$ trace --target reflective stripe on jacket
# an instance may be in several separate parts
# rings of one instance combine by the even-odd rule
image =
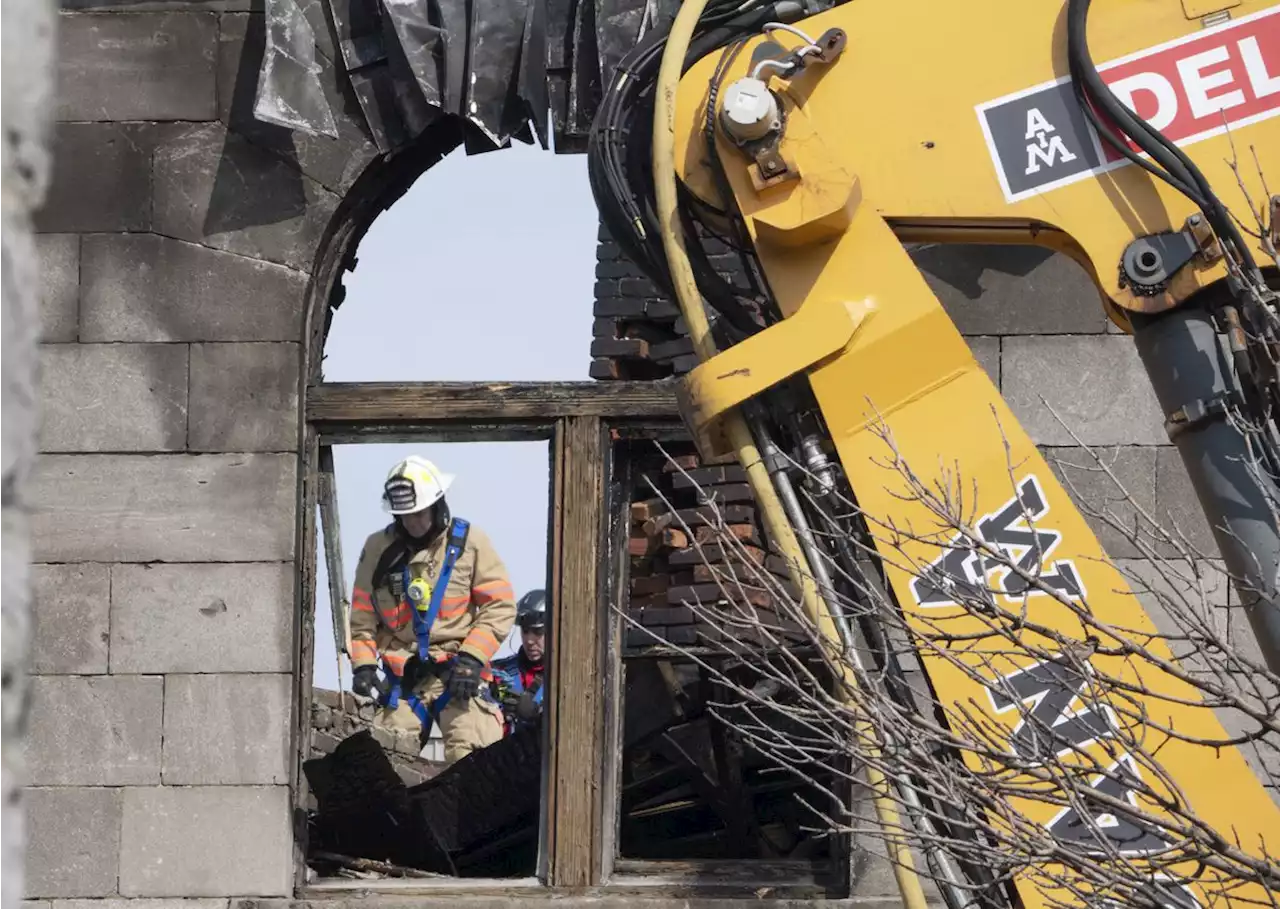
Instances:
[[[437,661],[463,650],[487,665],[508,635],[516,617],[515,599],[507,571],[486,534],[472,525],[465,548],[455,564],[430,636],[430,658]],[[351,623],[352,640],[351,659],[353,667],[377,664],[381,656],[396,674],[402,673],[405,661],[417,651],[411,604],[401,590],[398,598],[392,588],[393,575],[399,576],[399,567],[390,572],[375,585],[374,573],[381,559],[392,545],[401,545],[394,523],[369,536],[360,556],[352,596]],[[425,578],[433,589],[441,571],[448,533],[441,533],[431,545],[412,554],[408,562],[411,579]]]

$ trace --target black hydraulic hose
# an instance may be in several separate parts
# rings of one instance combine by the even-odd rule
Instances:
[[[662,292],[672,295],[673,289],[653,208],[654,192],[648,154],[652,123],[653,89],[667,34],[651,31],[621,62],[600,105],[588,142],[588,176],[605,225],[622,250]],[[801,8],[792,0],[785,0],[738,13],[735,4],[729,3],[730,9],[705,17],[685,58],[684,71],[705,55],[737,38],[757,33],[764,24],[780,17],[789,7]],[[695,248],[691,261],[697,283],[707,302],[741,334],[751,334],[761,328],[739,300],[739,292],[710,266],[704,251]]]
[[[1068,62],[1076,96],[1085,114],[1104,141],[1129,160],[1173,186],[1203,209],[1209,204],[1192,185],[1192,175],[1169,155],[1153,152],[1147,148],[1154,140],[1151,134],[1155,131],[1120,102],[1102,80],[1088,50],[1086,28],[1090,0],[1070,0],[1067,20]],[[1116,137],[1094,108],[1094,104],[1103,109],[1112,120],[1161,166],[1148,161],[1132,151],[1127,144]]]
[[[1164,167],[1167,173],[1193,193],[1208,194],[1209,188],[1202,176],[1197,181],[1193,164],[1157,130],[1118,100],[1102,80],[1097,71],[1087,44],[1087,18],[1091,0],[1071,0],[1068,22],[1068,42],[1069,64],[1073,66],[1073,74],[1082,79],[1093,101],[1104,109],[1122,130]],[[1111,130],[1102,124],[1103,138],[1121,153],[1127,152],[1131,160],[1136,156],[1115,138]],[[1089,108],[1086,112],[1097,126],[1096,112]],[[1149,169],[1154,166],[1138,158]],[[1153,144],[1164,150],[1160,152],[1152,148]]]
[[[1248,248],[1234,221],[1195,163],[1174,144],[1118,100],[1101,78],[1087,48],[1087,19],[1091,0],[1069,0],[1067,25],[1068,39],[1068,60],[1075,88],[1085,113],[1103,138],[1125,157],[1169,183],[1197,204],[1219,236],[1234,245],[1236,254],[1243,259]],[[1091,99],[1144,151],[1166,171],[1161,171],[1135,154],[1106,127],[1089,104]],[[1249,263],[1242,261],[1237,263],[1243,271]]]

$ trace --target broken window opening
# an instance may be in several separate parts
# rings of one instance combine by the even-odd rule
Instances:
[[[616,667],[618,700],[612,731],[620,756],[613,771],[614,872],[630,879],[648,876],[707,878],[718,873],[727,881],[763,880],[824,896],[841,895],[849,886],[850,843],[847,837],[826,832],[828,824],[805,805],[841,811],[830,803],[833,791],[847,804],[848,753],[839,752],[783,771],[776,757],[761,753],[748,730],[753,723],[785,729],[789,720],[776,711],[745,712],[743,691],[766,683],[761,662],[779,659],[757,632],[763,622],[829,691],[833,681],[806,635],[772,610],[768,593],[733,563],[744,554],[790,586],[784,562],[771,554],[742,470],[735,463],[703,465],[682,431],[659,440],[664,453],[649,439],[621,443],[616,460],[627,467],[614,486],[615,546],[620,548],[621,578],[615,582],[614,602],[619,605],[611,658]],[[716,551],[710,521],[745,544],[738,551]],[[728,598],[716,579],[736,578],[734,598]]]
[[[426,883],[482,879],[534,879],[546,868],[543,852],[547,661],[555,637],[546,605],[538,622],[537,593],[549,589],[550,454],[544,431],[542,441],[321,445],[317,468],[318,541],[309,751],[302,767],[307,785],[307,883],[311,886],[397,878]],[[410,542],[396,562],[394,518],[383,510],[384,482],[393,466],[412,456],[426,458],[436,471],[454,475],[444,499],[452,516],[470,521],[470,534],[448,580],[441,584],[445,554]],[[425,613],[437,607],[430,637],[432,657],[445,660],[455,651],[487,656],[477,696],[463,713],[444,701],[465,696],[449,688],[453,663],[438,663],[395,692],[395,709],[386,689],[414,674],[418,617],[409,611],[418,581]],[[363,698],[354,693],[353,668],[376,660],[378,690]],[[523,600],[527,621],[517,622],[517,604]],[[509,628],[500,641],[490,627]],[[382,571],[384,553],[396,564]]]
[[[652,496],[634,494],[644,470],[661,472],[652,439],[688,446],[671,387],[657,382],[576,383],[513,383],[319,384],[307,388],[306,415],[313,446],[336,445],[338,475],[342,475],[341,450],[358,442],[552,439],[548,576],[553,646],[549,667],[539,828],[541,851],[536,878],[396,878],[376,869],[345,872],[360,879],[319,878],[313,873],[299,884],[302,896],[356,890],[401,891],[427,888],[434,894],[465,894],[500,886],[505,894],[597,888],[602,892],[757,894],[762,886],[778,896],[845,896],[852,852],[836,837],[812,837],[812,845],[786,850],[721,850],[722,860],[672,851],[677,859],[663,859],[660,844],[646,851],[624,848],[621,785],[624,762],[636,765],[637,749],[623,749],[624,712],[644,703],[623,695],[646,670],[633,668],[662,654],[625,652],[621,618],[634,575],[630,552],[631,505]],[[318,448],[309,452],[311,496],[315,497]],[[307,594],[327,603],[327,584],[322,581]],[[353,520],[344,507],[340,526],[345,534]],[[634,841],[635,819],[626,820],[628,845]],[[298,790],[303,808],[308,784],[305,773]],[[688,671],[667,653],[676,675]],[[316,623],[319,638],[328,635],[323,618]],[[847,794],[836,792],[843,804],[853,803]],[[317,581],[303,569],[304,584]],[[304,631],[303,654],[311,653]]]

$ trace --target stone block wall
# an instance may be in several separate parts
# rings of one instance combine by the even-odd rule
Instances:
[[[341,199],[376,153],[354,122],[341,117],[340,139],[313,139],[253,121],[250,110],[263,40],[261,4],[247,0],[125,2],[77,0],[59,16],[56,112],[51,189],[35,220],[42,280],[39,457],[31,482],[33,566],[32,711],[27,763],[30,831],[25,892],[37,905],[85,899],[149,898],[157,905],[223,906],[230,896],[288,897],[294,874],[291,792],[298,693],[294,670],[298,631],[299,401],[306,295],[323,235]],[[338,77],[326,68],[329,89],[340,93]]]

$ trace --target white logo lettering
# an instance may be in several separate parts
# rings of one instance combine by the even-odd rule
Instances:
[[[1280,75],[1274,75],[1269,74],[1256,37],[1250,37],[1240,41],[1238,45],[1251,86],[1256,97],[1260,98],[1280,92]]]
[[[1212,65],[1226,62],[1230,59],[1226,46],[1220,46],[1178,61],[1176,65],[1181,77],[1193,116],[1198,119],[1245,103],[1244,91],[1237,89],[1211,99],[1208,95],[1208,91],[1232,84],[1236,80],[1230,69],[1220,69],[1207,75],[1201,71]]]
[[[1038,108],[1032,108],[1028,111],[1027,118],[1027,125],[1024,140],[1030,140],[1039,138],[1040,134],[1055,132],[1055,128],[1045,119]]]
[[[1123,104],[1136,114],[1139,114],[1133,96],[1136,91],[1147,91],[1156,98],[1157,110],[1153,116],[1145,118],[1153,129],[1162,130],[1174,121],[1178,108],[1178,100],[1176,91],[1166,78],[1156,73],[1147,72],[1133,75],[1107,85]]]
[[[1038,108],[1030,108],[1027,115],[1025,138],[1026,142],[1027,158],[1026,176],[1039,172],[1041,163],[1050,167],[1060,161],[1064,163],[1074,161],[1076,156],[1068,150],[1061,137],[1055,134],[1057,130],[1047,120]]]
[[[1177,40],[1102,64],[1100,74],[1118,100],[1180,148],[1244,125],[1280,116],[1280,45],[1274,40],[1280,27],[1280,6],[1271,6],[1207,35],[1191,32]],[[1065,76],[977,106],[994,162],[1001,172],[1006,200],[1012,203],[1032,195],[1128,164],[1114,144],[1097,135],[1090,123],[1080,121],[1070,93],[1069,78]],[[1020,158],[1015,134],[1019,119],[1023,120],[1025,159]],[[1068,124],[1059,122],[1064,115],[1072,118]],[[1100,160],[1091,162],[1095,150]]]

